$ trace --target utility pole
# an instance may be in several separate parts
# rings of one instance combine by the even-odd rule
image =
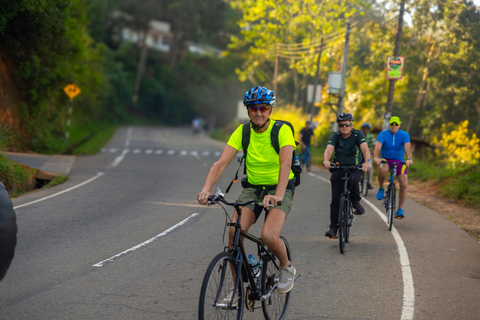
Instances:
[[[344,53],[342,65],[342,72],[341,85],[339,99],[338,104],[337,115],[343,113],[344,102],[345,90],[346,78],[347,62],[348,52],[349,42],[350,24],[348,21],[346,31],[345,38]]]
[[[310,121],[314,120],[313,119],[313,115],[315,102],[316,93],[319,77],[319,70],[322,52],[323,50],[323,36],[321,40],[320,48],[317,60],[317,66],[314,84],[313,95],[312,102],[310,108]]]
[[[273,86],[273,90],[276,95],[277,93],[277,81],[278,69],[279,51],[279,44],[276,44],[276,55],[275,62],[274,73]]]
[[[391,79],[389,82],[389,88],[387,101],[383,118],[384,118],[384,129],[388,129],[388,121],[391,116],[391,112],[393,107],[393,101],[395,82],[396,80]],[[405,3],[405,0],[401,0],[399,16],[398,21],[397,32],[396,36],[394,52],[394,57],[399,55],[401,36],[403,25],[403,19]]]

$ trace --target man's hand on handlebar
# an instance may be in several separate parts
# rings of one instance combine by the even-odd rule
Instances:
[[[208,203],[208,199],[211,194],[211,192],[207,191],[202,189],[198,194],[197,196],[197,200],[200,204],[205,205],[209,204]]]
[[[330,169],[331,165],[331,162],[327,160],[323,162],[324,167],[328,169]]]
[[[263,199],[263,206],[268,210],[270,206],[270,204],[274,206],[275,207],[283,200],[280,196],[272,195],[267,194]]]

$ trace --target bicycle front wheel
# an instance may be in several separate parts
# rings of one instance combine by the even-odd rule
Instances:
[[[391,231],[394,217],[393,217],[395,209],[395,201],[396,193],[395,186],[393,185],[389,185],[388,190],[387,207],[388,223],[389,231]]]
[[[199,304],[199,320],[222,319],[242,319],[243,315],[243,309],[244,295],[242,275],[241,272],[237,275],[239,278],[239,283],[233,298],[233,304],[231,299],[232,297],[231,291],[235,288],[236,280],[233,270],[236,270],[236,263],[233,255],[227,252],[222,252],[215,257],[210,264],[205,274],[202,285]]]
[[[279,320],[284,319],[287,311],[290,296],[290,292],[283,294],[278,293],[277,289],[274,289],[271,294],[266,300],[262,302],[262,307],[265,319],[270,320]],[[275,287],[278,281],[278,268],[279,262],[277,258],[273,257],[274,261],[267,259],[264,262],[262,271],[261,282],[262,294],[266,294]],[[292,261],[291,252],[287,240],[282,236],[280,236],[281,240],[284,242],[289,260]]]
[[[341,196],[340,203],[339,215],[338,219],[339,219],[338,223],[339,233],[339,240],[340,252],[343,254],[345,250],[345,244],[347,240],[347,234],[348,230],[347,229],[348,225],[347,216],[347,209],[348,209],[345,196]]]

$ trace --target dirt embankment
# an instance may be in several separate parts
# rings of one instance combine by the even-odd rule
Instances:
[[[13,74],[14,66],[12,62],[0,47],[0,126],[5,126],[18,135],[18,140],[25,141],[26,135],[23,129],[21,119],[18,113],[19,107],[21,104],[26,103],[22,96],[14,79]]]
[[[414,183],[409,183],[408,190],[408,197],[415,200],[420,203],[445,216],[453,221],[458,225],[468,232],[480,242],[480,212],[474,208],[467,207],[451,199],[446,199],[440,196],[438,190],[438,185],[432,182],[426,182],[422,183],[416,182]]]

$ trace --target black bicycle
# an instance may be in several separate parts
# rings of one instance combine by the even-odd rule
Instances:
[[[362,169],[362,165],[346,166],[341,166],[331,162],[331,170],[344,170],[344,176],[340,179],[344,180],[344,190],[341,195],[338,219],[338,224],[339,240],[340,252],[343,254],[345,251],[345,243],[349,242],[350,229],[352,225],[355,220],[353,208],[352,203],[350,199],[350,191],[348,188],[348,181],[350,178],[350,170]]]
[[[406,162],[402,162],[398,163],[394,163],[390,164],[389,172],[387,177],[389,182],[387,189],[384,195],[384,204],[386,212],[388,219],[388,226],[390,232],[393,224],[393,216],[395,211],[396,205],[396,185],[394,180],[397,170],[397,165],[404,165]],[[381,163],[389,165],[387,162],[382,160]]]
[[[241,203],[237,201],[227,202],[222,194],[209,196],[209,204],[217,204],[221,205],[229,219],[225,225],[235,227],[233,247],[225,247],[225,251],[218,254],[211,262],[205,274],[202,285],[199,304],[199,319],[205,320],[220,319],[243,319],[243,303],[249,311],[255,311],[255,301],[261,301],[264,317],[269,320],[285,318],[290,296],[290,292],[283,294],[278,293],[277,288],[278,284],[279,260],[266,248],[261,239],[241,230],[241,207],[253,203],[261,205],[256,199]],[[249,265],[240,236],[257,244],[258,254],[257,265]],[[227,212],[221,203],[234,207],[238,216],[238,222],[232,222]],[[288,259],[292,261],[291,252],[287,240],[281,235],[281,240],[285,243]],[[248,284],[244,293],[244,283]]]
[[[369,172],[362,172],[362,175],[359,184],[359,190],[361,194],[365,197],[368,195],[368,187],[370,184],[370,177]],[[372,170],[372,169],[373,168],[369,169]]]

